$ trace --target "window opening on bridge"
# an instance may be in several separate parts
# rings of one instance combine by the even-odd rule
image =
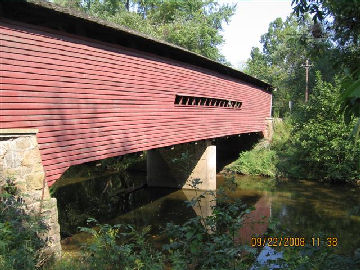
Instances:
[[[195,106],[214,107],[218,107],[229,108],[240,109],[242,105],[242,102],[238,101],[214,98],[200,97],[189,96],[179,95],[175,95],[174,105],[185,106]]]

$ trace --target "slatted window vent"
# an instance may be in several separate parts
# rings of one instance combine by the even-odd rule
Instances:
[[[195,106],[214,107],[218,107],[229,108],[240,109],[242,105],[242,102],[230,100],[214,98],[199,97],[189,96],[180,95],[176,95],[175,98],[174,104],[180,106]]]

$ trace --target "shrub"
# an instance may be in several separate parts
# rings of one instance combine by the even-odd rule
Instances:
[[[30,270],[41,267],[46,261],[42,254],[41,250],[45,245],[45,241],[38,236],[47,230],[47,228],[39,217],[30,214],[25,211],[24,203],[15,186],[12,179],[8,178],[0,196],[0,269],[9,270],[15,269]]]
[[[85,252],[83,257],[84,263],[88,268],[101,270],[104,269],[111,269],[115,266],[119,269],[130,270],[137,269],[152,270],[163,269],[163,264],[164,258],[161,252],[154,249],[150,243],[146,239],[146,234],[150,231],[150,227],[146,227],[140,232],[136,231],[134,227],[130,225],[124,225],[118,224],[116,225],[100,224],[94,219],[90,219],[87,221],[96,223],[96,228],[81,228],[81,231],[91,234],[93,239],[92,243],[84,245],[84,250]]]
[[[277,155],[275,151],[268,148],[259,148],[251,151],[247,151],[240,154],[238,161],[234,164],[232,168],[237,172],[248,175],[258,175],[274,177],[276,174],[276,165]]]
[[[293,150],[292,156],[293,164],[296,163],[302,169],[304,177],[338,181],[351,181],[360,177],[359,163],[360,159],[360,150],[355,141],[349,138],[352,128],[344,123],[339,101],[340,89],[340,81],[336,79],[334,84],[323,81],[319,73],[317,75],[317,81],[309,102],[299,107],[295,112],[294,117],[294,129],[292,133],[291,144],[290,146]]]
[[[336,270],[340,269],[345,270],[359,269],[360,265],[360,261],[359,258],[344,255],[340,254],[336,254],[333,247],[326,247],[324,242],[324,246],[320,247],[304,246],[306,247],[287,247],[282,249],[284,255],[282,259],[278,261],[278,263],[282,269],[296,270],[299,269],[309,270],[316,269]]]
[[[273,177],[282,173],[278,169],[279,159],[282,151],[286,149],[286,144],[290,136],[291,126],[290,121],[281,121],[280,119],[276,119],[274,125],[274,135],[271,144],[265,140],[260,141],[253,149],[248,151],[242,152],[237,160],[224,168],[237,173],[248,175],[257,175]]]

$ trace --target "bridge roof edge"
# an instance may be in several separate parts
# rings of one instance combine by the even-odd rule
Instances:
[[[176,45],[150,37],[144,34],[129,29],[108,21],[88,16],[86,13],[65,7],[60,6],[43,0],[15,0],[11,1],[5,0],[0,0],[0,16],[6,18],[30,24],[43,26],[67,32],[73,34],[85,36],[93,39],[121,45],[127,47],[183,62],[217,72],[243,81],[257,86],[266,91],[272,93],[273,86],[256,78],[246,74],[238,70],[215,61]],[[78,32],[81,27],[86,30],[86,35]]]

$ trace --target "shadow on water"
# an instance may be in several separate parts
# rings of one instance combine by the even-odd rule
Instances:
[[[58,202],[59,220],[62,238],[70,236],[78,232],[78,227],[86,226],[86,220],[90,217],[97,219],[100,222],[107,222],[119,215],[126,213],[143,205],[149,204],[160,198],[165,197],[175,191],[175,189],[157,188],[144,188],[146,185],[146,173],[142,172],[124,172],[118,173],[108,174],[102,177],[93,177],[85,181],[72,183],[58,187],[52,194],[56,197]]]

